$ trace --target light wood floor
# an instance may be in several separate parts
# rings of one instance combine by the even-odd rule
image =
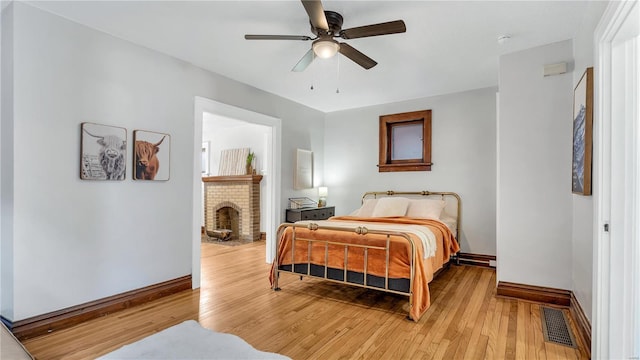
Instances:
[[[200,290],[187,291],[27,341],[24,346],[38,359],[91,359],[188,319],[195,319],[209,329],[238,335],[260,350],[280,353],[295,359],[580,359],[587,358],[585,351],[545,342],[541,330],[540,307],[534,303],[496,298],[495,270],[469,266],[452,266],[431,283],[432,306],[418,323],[406,320],[407,298],[317,280],[303,279],[286,273],[281,276],[282,291],[276,293],[270,289],[268,278],[269,266],[264,263],[265,242],[233,247],[204,243],[202,247],[202,286]]]

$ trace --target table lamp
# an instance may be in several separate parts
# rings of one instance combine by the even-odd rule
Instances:
[[[325,207],[326,205],[326,198],[328,195],[328,188],[326,187],[319,187],[318,190],[318,194],[319,198],[318,203],[318,207]]]

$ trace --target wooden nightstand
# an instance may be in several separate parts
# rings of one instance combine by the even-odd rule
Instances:
[[[294,209],[286,209],[286,221],[291,223],[302,220],[325,220],[334,215],[335,213],[335,209],[334,205],[329,207],[308,208]]]

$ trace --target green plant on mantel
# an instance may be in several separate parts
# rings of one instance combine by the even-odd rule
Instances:
[[[255,153],[253,152],[249,152],[247,156],[246,163],[246,174],[248,175],[252,175],[254,170],[252,164],[255,157]]]

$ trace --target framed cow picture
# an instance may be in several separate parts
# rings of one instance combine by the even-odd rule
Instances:
[[[133,149],[134,154],[133,175],[133,180],[154,180],[165,181],[169,180],[170,172],[170,144],[171,142],[169,134],[140,130],[134,130],[133,135],[134,146]]]
[[[125,128],[85,122],[81,124],[81,148],[80,171],[80,178],[84,180],[124,180],[126,176],[126,167],[127,131]]]

